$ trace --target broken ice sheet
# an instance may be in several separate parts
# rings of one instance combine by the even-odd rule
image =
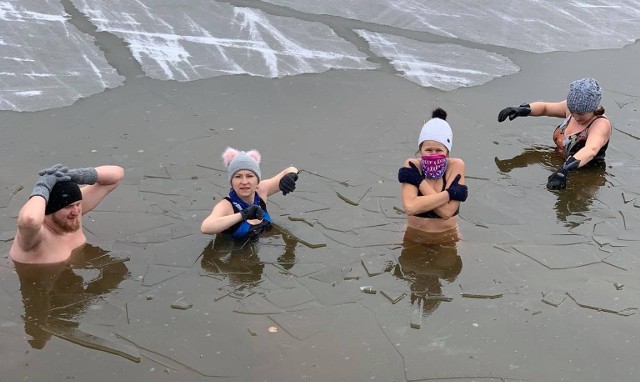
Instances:
[[[176,7],[175,2],[167,0],[148,3],[133,2],[126,0],[114,0],[107,3],[95,0],[75,1],[80,11],[89,17],[91,22],[101,31],[112,33],[123,39],[148,77],[165,80],[187,81],[233,74],[247,74],[260,77],[275,78],[305,73],[320,73],[332,69],[370,69],[374,67],[356,47],[336,35],[332,29],[323,24],[267,14],[257,9],[240,7],[204,0],[189,0],[189,7]]]
[[[564,301],[567,297],[567,294],[563,292],[551,291],[547,292],[543,294],[542,302],[555,307],[559,307]]]
[[[83,278],[83,285],[87,285],[97,280],[101,277],[101,273],[100,269],[84,268],[74,268],[73,273]]]
[[[351,267],[351,271],[346,274],[345,273],[344,279],[347,280],[358,280],[363,279],[368,276],[368,275],[365,268],[364,267],[361,262],[360,262],[353,264]]]
[[[301,277],[309,275],[323,269],[326,265],[322,263],[297,263],[291,268],[286,270],[285,272],[290,274],[296,277]]]
[[[611,255],[603,259],[602,262],[613,266],[620,269],[628,271],[633,269],[637,269],[640,264],[640,258],[629,252],[626,249],[618,248],[617,247]]]
[[[339,198],[350,205],[357,206],[360,202],[367,194],[372,188],[371,186],[364,184],[366,185],[354,186],[346,186],[342,187],[334,186],[334,190]]]
[[[392,223],[389,223],[383,227],[378,228],[374,227],[369,228],[355,229],[344,233],[339,231],[327,230],[324,232],[327,237],[345,246],[352,248],[363,248],[387,246],[396,246],[402,243],[402,235],[398,230],[396,225]]]
[[[505,293],[518,293],[518,285],[512,282],[503,282],[493,280],[495,281],[486,281],[460,284],[460,288],[462,289],[461,296],[471,298],[485,298],[490,299],[503,297]]]
[[[142,283],[143,286],[152,286],[162,282],[168,280],[181,274],[187,272],[188,269],[182,268],[172,267],[157,265],[150,265],[148,268],[143,280]]]
[[[167,238],[167,242],[154,246],[153,251],[154,264],[189,268],[192,267],[200,256],[201,254],[193,250],[205,248],[207,243],[210,239],[201,235],[190,235],[175,239]]]
[[[24,187],[20,185],[0,185],[0,208],[6,208],[14,195],[23,189]],[[1,105],[1,98],[0,103]]]
[[[593,264],[600,263],[600,259],[596,255],[598,248],[588,244],[578,244],[574,245],[552,246],[524,246],[522,245],[512,246],[516,251],[534,260],[540,264],[550,269],[561,269],[576,268],[582,266]]]
[[[309,290],[323,306],[333,306],[354,303],[362,299],[361,293],[354,287],[356,284],[349,282],[334,285],[320,282],[310,278],[303,278],[298,281]]]
[[[345,276],[351,272],[351,266],[340,267],[334,266],[330,266],[315,273],[310,275],[309,277],[318,281],[330,284],[338,284],[342,282],[345,278]]]
[[[7,242],[11,241],[14,239],[16,232],[15,230],[10,230],[12,231],[7,231],[0,233],[0,241]]]
[[[96,299],[86,306],[83,314],[78,319],[83,324],[92,324],[106,326],[114,326],[119,322],[125,320],[125,310],[121,307],[108,302],[106,298],[100,298]],[[116,299],[113,303],[119,303]]]
[[[375,255],[361,260],[362,264],[364,267],[369,277],[375,276],[383,273],[388,272],[394,267],[395,261],[390,255],[383,254],[381,255]]]
[[[193,307],[193,303],[186,297],[182,297],[177,300],[171,304],[171,308],[176,309],[184,310],[189,309]]]
[[[326,327],[328,323],[336,318],[331,316],[326,308],[322,308],[320,309],[314,309],[298,312],[274,315],[268,316],[290,335],[299,340],[302,341],[322,331],[322,329]]]
[[[277,306],[281,308],[287,308],[303,304],[315,300],[316,297],[307,290],[307,288],[301,287],[291,289],[284,289],[268,291],[265,295],[265,299]]]
[[[303,221],[296,221],[281,219],[274,224],[278,227],[277,228],[309,248],[319,248],[327,245],[325,236],[319,231],[313,227],[312,227]]]
[[[370,0],[365,3],[361,0],[321,1],[275,0],[262,0],[267,2],[291,8],[306,13],[325,14],[382,25],[386,25],[407,30],[428,32],[436,35],[470,41],[477,43],[521,49],[538,53],[557,51],[571,51],[593,49],[620,48],[637,40],[637,31],[634,22],[638,16],[638,9],[635,2],[603,2],[596,6],[585,3],[567,3],[569,9],[558,12],[549,12],[557,9],[557,3],[552,0],[543,0],[527,3],[527,12],[516,13],[508,6],[487,6],[487,2],[465,2],[463,9],[459,2],[428,2],[412,0],[396,0],[391,3],[386,0]],[[620,20],[611,26],[606,20]],[[603,12],[607,12],[607,17],[602,17]]]
[[[483,84],[495,78],[515,73],[520,69],[508,58],[485,50],[475,49],[453,44],[428,43],[388,34],[370,32],[362,29],[356,31],[359,35],[368,41],[373,52],[388,59],[401,76],[422,86],[435,88],[446,91],[450,91],[462,87],[470,87]]]
[[[379,198],[378,201],[380,210],[384,215],[388,219],[393,219],[406,220],[406,214],[405,214],[401,204],[399,204],[396,198]]]
[[[390,224],[384,217],[377,213],[373,213],[360,208],[349,205],[345,205],[340,208],[334,208],[329,211],[318,213],[318,223],[328,230],[344,233],[360,229],[384,226]]]
[[[614,283],[591,279],[586,282],[581,286],[566,293],[580,306],[586,308],[623,315],[625,316],[633,314],[640,308],[640,295],[637,290],[630,288],[618,288]]]
[[[246,298],[238,301],[235,308],[233,310],[234,312],[248,314],[275,314],[284,312],[283,310],[266,300],[261,296],[257,294],[254,294]]]
[[[112,333],[109,328],[98,325],[80,324],[78,327],[60,322],[53,322],[53,320],[46,325],[40,327],[47,332],[61,338],[88,348],[94,349],[118,355],[135,362],[140,362],[140,354],[139,349],[128,342],[119,338]]]
[[[411,315],[410,326],[415,329],[420,329],[422,322],[423,311],[422,306],[422,299],[418,299],[418,301],[417,305],[413,311]]]
[[[395,304],[400,301],[405,297],[406,297],[408,293],[406,292],[398,291],[380,290],[381,295],[382,295],[388,299],[392,304]]]
[[[3,68],[0,74],[0,83],[4,84],[0,100],[0,110],[27,111],[36,111],[72,105],[76,100],[122,85],[124,78],[117,73],[116,69],[110,66],[90,33],[80,32],[70,21],[61,2],[53,1],[3,1],[2,6],[2,36],[0,40],[0,52]],[[51,54],[51,47],[55,47],[55,54]]]
[[[167,167],[160,165],[159,166],[155,166],[151,168],[145,168],[144,171],[144,178],[150,178],[169,179],[171,178],[168,172]],[[142,192],[142,188],[141,186],[141,190]]]

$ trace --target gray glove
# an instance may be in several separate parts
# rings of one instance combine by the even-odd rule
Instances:
[[[86,184],[91,185],[96,183],[98,175],[96,169],[92,167],[85,168],[81,168],[69,169],[67,173],[70,177],[71,180],[80,185],[84,185]]]
[[[58,172],[65,174],[67,173],[69,169],[65,166],[61,164],[57,164],[50,167],[51,168],[44,169],[39,171],[38,175],[42,176],[47,175],[52,175]]]
[[[57,182],[72,180],[68,174],[67,176],[68,168],[61,164],[57,164],[47,169],[44,169],[39,172],[40,177],[36,183],[30,196],[31,197],[38,195],[43,197],[48,204],[50,192]]]

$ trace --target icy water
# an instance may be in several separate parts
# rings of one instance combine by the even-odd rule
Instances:
[[[4,380],[72,380],[247,381],[419,380],[637,381],[640,278],[637,151],[640,85],[635,64],[640,57],[639,2],[517,2],[320,1],[39,1],[0,1],[0,134],[0,216],[0,352]],[[113,163],[126,168],[126,181],[84,220],[89,244],[62,267],[15,266],[7,257],[18,211],[27,198],[39,169],[60,162],[75,167]],[[447,109],[454,132],[453,155],[465,159],[470,196],[460,210],[461,241],[454,245],[420,247],[407,242],[396,173],[403,160],[413,155],[421,123],[436,105]],[[561,161],[550,153],[555,119],[525,117],[498,125],[496,116],[501,107],[533,100],[562,100],[571,81],[584,76],[597,77],[604,89],[603,104],[615,127],[605,166],[572,174],[567,191],[549,193],[544,186],[548,175]],[[270,199],[269,210],[277,226],[256,242],[232,243],[198,233],[199,224],[228,189],[220,154],[228,146],[259,149],[263,156],[262,173],[268,176],[291,164],[303,170],[295,193]]]

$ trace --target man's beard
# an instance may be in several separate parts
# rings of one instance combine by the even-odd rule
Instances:
[[[68,233],[77,231],[80,227],[80,219],[78,218],[72,220],[65,218],[58,218],[54,215],[53,220],[54,224],[61,230]]]

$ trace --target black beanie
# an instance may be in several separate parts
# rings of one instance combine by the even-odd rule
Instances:
[[[55,184],[50,193],[48,202],[46,206],[45,215],[49,215],[56,212],[65,207],[75,202],[82,200],[82,194],[78,185],[74,182],[69,180],[70,181],[62,181]]]

